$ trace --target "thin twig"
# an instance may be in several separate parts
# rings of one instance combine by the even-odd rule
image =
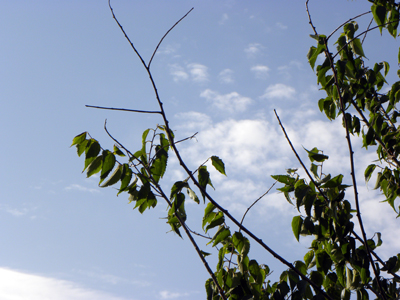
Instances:
[[[174,27],[184,19],[194,8],[193,6],[184,16],[180,19],[166,32],[157,45],[149,61],[147,68],[150,69],[150,66],[153,59],[159,47],[164,39]]]
[[[91,108],[101,109],[110,110],[124,111],[131,112],[141,113],[156,114],[161,114],[161,112],[159,111],[153,111],[135,110],[131,109],[119,108],[103,107],[99,106],[85,105],[86,107]]]
[[[275,185],[278,181],[276,180],[267,191],[256,200],[249,206],[244,214],[240,223],[243,224],[243,222],[245,218],[245,217],[251,208],[260,200],[266,195],[270,192],[270,191]]]
[[[156,98],[159,104],[166,128],[167,136],[171,143],[171,144],[175,151],[176,149],[173,138],[163,108],[162,103],[160,100],[156,86],[150,70],[146,65],[142,57],[127,35],[122,26],[117,19],[114,13],[109,0],[109,7],[114,19],[118,25],[134,51],[138,57],[140,59],[148,74],[154,90],[155,92]],[[203,263],[207,271],[211,277],[221,296],[224,300],[228,300],[227,299],[223,290],[219,284],[214,274],[207,261],[203,255],[196,242],[188,229],[185,225],[185,222],[180,218],[179,214],[175,214],[179,222],[184,230],[186,234],[189,238],[198,255]],[[160,187],[161,192],[163,197],[170,206],[172,206],[171,202]],[[154,181],[157,187],[159,187],[158,182]],[[148,172],[150,177],[152,178],[151,172]]]
[[[372,11],[367,11],[369,12],[366,12],[352,18],[351,18],[337,27],[327,38],[328,41],[330,37],[343,26],[352,21],[353,20],[354,20],[366,14],[372,13],[370,12]]]

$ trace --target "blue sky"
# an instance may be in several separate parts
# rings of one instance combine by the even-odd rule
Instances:
[[[85,108],[85,104],[148,110],[156,110],[157,106],[146,74],[112,18],[106,1],[3,1],[0,19],[0,89],[2,105],[0,138],[3,142],[0,203],[0,299],[125,299],[205,299],[204,283],[208,276],[187,238],[181,239],[171,233],[165,221],[166,207],[163,203],[142,215],[132,209],[123,193],[118,198],[114,189],[100,189],[97,185],[98,178],[88,178],[82,173],[83,161],[69,145],[76,134],[87,131],[105,147],[113,146],[103,129],[105,118],[111,133],[132,150],[139,150],[141,132],[163,121],[157,116],[98,110]],[[152,71],[172,127],[179,140],[199,131],[195,139],[180,144],[179,149],[192,170],[211,155],[217,155],[225,161],[228,178],[212,172],[216,199],[239,219],[249,205],[269,188],[273,182],[269,175],[285,173],[285,169],[298,166],[278,126],[272,110],[277,110],[293,142],[303,157],[301,145],[309,149],[317,146],[331,157],[324,167],[327,173],[343,173],[349,183],[348,158],[343,129],[334,122],[328,122],[318,110],[317,101],[324,96],[318,89],[315,76],[306,60],[306,53],[313,42],[303,1],[122,1],[111,2],[118,18],[146,61],[167,29],[191,8],[196,9],[167,36],[152,64]],[[291,233],[290,222],[296,212],[279,193],[272,191],[246,217],[245,224],[288,260],[297,260],[307,249],[306,241],[297,242]],[[382,258],[399,251],[400,243],[395,237],[400,234],[393,212],[384,204],[378,204],[379,195],[366,188],[363,179],[363,170],[374,158],[373,154],[362,151],[360,141],[353,138],[358,156],[356,161],[362,202],[361,207],[370,237],[377,231],[383,232]],[[341,1],[334,6],[323,1],[310,1],[311,12],[319,33],[328,33],[353,16],[369,9],[367,1]],[[365,44],[367,57],[372,61],[385,59],[392,63],[391,78],[396,74],[396,41],[379,37],[378,33],[371,33]],[[163,184],[166,189],[186,176],[172,157]],[[269,255],[253,244],[250,255],[273,268],[276,276],[283,268]],[[189,226],[199,231],[204,206],[188,203]],[[382,46],[375,48],[374,37],[380,39]],[[208,252],[205,241],[199,240],[202,249]],[[359,23],[367,25],[371,17],[366,17]],[[382,57],[377,56],[382,48],[387,49]],[[214,254],[209,264],[216,264]]]

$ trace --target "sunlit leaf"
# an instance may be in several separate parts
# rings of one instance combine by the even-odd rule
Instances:
[[[123,166],[121,164],[120,166],[116,167],[114,171],[110,176],[106,182],[102,185],[101,186],[101,187],[105,187],[110,186],[116,183],[121,179],[122,171]]]
[[[212,156],[211,158],[212,164],[215,168],[218,171],[222,174],[226,176],[225,170],[225,166],[223,162],[220,158],[216,156]]]
[[[84,141],[85,139],[86,141],[86,136],[87,132],[84,132],[74,137],[72,143],[70,147],[72,147],[74,145],[78,145]]]
[[[102,155],[103,159],[102,170],[101,169],[100,181],[99,183],[100,185],[109,174],[111,172],[115,165],[116,160],[114,154],[107,150],[105,150]]]
[[[114,145],[113,149],[113,153],[116,155],[123,157],[127,156],[115,145]]]
[[[90,164],[87,169],[87,177],[90,177],[95,174],[99,172],[101,172],[100,171],[102,167],[102,156],[97,156]]]

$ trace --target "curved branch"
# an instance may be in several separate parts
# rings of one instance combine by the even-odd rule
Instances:
[[[150,59],[147,67],[150,68],[151,63],[159,47],[164,39],[174,27],[184,19],[194,8],[193,6],[184,16],[180,19],[166,32],[157,45]]]

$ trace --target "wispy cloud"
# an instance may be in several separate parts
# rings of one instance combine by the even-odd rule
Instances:
[[[268,73],[270,69],[268,66],[262,65],[256,65],[251,68],[251,71],[255,73],[255,77],[259,79],[264,79],[268,77]]]
[[[169,66],[170,68],[170,73],[173,77],[173,80],[176,82],[185,81],[190,79],[195,82],[198,83],[202,83],[208,81],[208,77],[209,77],[207,69],[208,69],[206,66],[198,63],[191,63],[186,65],[186,67],[183,67],[178,64],[173,64]]]
[[[230,84],[234,82],[233,75],[234,72],[230,69],[225,69],[219,73],[219,79],[221,83],[223,83]]]
[[[191,294],[187,293],[171,292],[166,290],[162,290],[164,291],[159,292],[160,299],[173,299],[183,297],[187,297]]]
[[[101,291],[98,291],[85,288],[75,283],[68,281],[47,277],[22,272],[4,268],[0,268],[0,294],[2,299],[25,300],[25,299],[34,300],[48,300],[52,299],[63,300],[128,300],[125,298],[117,297]]]
[[[236,92],[228,93],[230,94],[221,95],[217,92],[213,91],[209,89],[207,89],[201,93],[200,96],[207,99],[213,106],[221,110],[227,111],[231,113],[236,112],[242,112],[246,110],[247,106],[252,103],[252,99],[247,97],[242,96]]]
[[[248,57],[253,57],[260,53],[263,48],[264,48],[261,44],[257,43],[252,43],[248,45],[244,50]]]
[[[261,98],[272,99],[292,99],[295,94],[295,90],[293,87],[278,83],[279,84],[271,85],[269,86],[261,97]]]
[[[82,186],[78,184],[72,184],[66,187],[65,186],[65,190],[76,190],[86,192],[95,193],[99,193],[99,190],[97,189],[89,188]]]
[[[111,274],[105,273],[101,271],[87,271],[79,270],[77,272],[86,276],[100,281],[104,283],[115,285],[120,284],[125,284],[134,285],[142,287],[145,287],[150,285],[150,283],[146,281],[142,280],[136,280],[132,279],[124,278]]]
[[[170,74],[173,76],[173,80],[176,82],[187,80],[189,77],[188,73],[184,70],[185,69],[177,64],[173,64],[169,66],[170,68]]]
[[[180,44],[168,44],[166,45],[159,48],[161,49],[158,49],[157,54],[161,54],[168,55],[175,54],[177,51],[181,46]]]
[[[303,65],[301,62],[293,60],[294,61],[290,61],[288,64],[281,66],[280,65],[277,69],[279,73],[280,74],[282,75],[287,79],[293,78],[292,77],[293,72],[295,72],[298,70],[302,70],[303,66]],[[296,71],[293,71],[294,68]]]
[[[207,67],[201,64],[195,63],[190,63],[192,64],[188,64],[187,66],[191,75],[191,77],[193,80],[194,81],[200,83],[207,81],[208,81],[208,76]]]
[[[278,22],[274,25],[280,29],[284,30],[288,28],[287,26],[279,22]]]
[[[176,117],[183,125],[180,127],[178,124],[178,127],[186,129],[184,130],[187,131],[200,131],[209,128],[212,123],[211,119],[208,115],[201,113],[193,111],[188,111],[190,112],[179,113],[175,115],[175,119]]]
[[[220,25],[223,25],[229,18],[228,14],[226,13],[224,13],[221,18],[219,22]]]

